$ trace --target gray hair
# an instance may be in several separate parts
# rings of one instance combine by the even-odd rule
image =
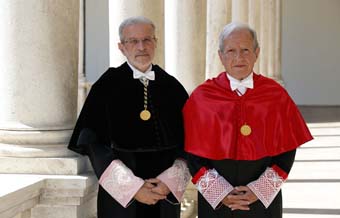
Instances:
[[[123,41],[124,40],[123,35],[123,30],[128,26],[136,24],[149,24],[153,28],[154,32],[156,28],[155,27],[154,23],[149,19],[143,16],[134,16],[136,17],[131,17],[126,19],[120,24],[119,29],[119,36],[121,41]]]
[[[253,44],[254,52],[259,46],[256,32],[248,25],[243,23],[235,22],[231,22],[224,27],[219,37],[219,49],[222,53],[224,49],[224,40],[233,32],[237,30],[248,30],[251,35],[253,39]]]

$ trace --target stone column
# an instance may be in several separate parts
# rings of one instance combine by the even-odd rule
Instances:
[[[232,0],[232,20],[235,21],[246,23],[248,22],[248,0]]]
[[[121,22],[125,19],[132,16],[144,16],[148,18],[153,21],[156,27],[156,36],[158,40],[157,44],[156,55],[154,61],[154,63],[164,67],[164,4],[163,0],[115,0],[113,1],[109,1],[109,17],[110,39],[110,66],[118,66],[122,64],[126,59],[121,53],[117,45],[119,41],[118,29]]]
[[[275,0],[268,0],[270,1],[267,1],[268,20],[268,56],[267,71],[267,75],[272,78],[274,78],[275,62],[274,63],[275,57],[275,27],[276,23],[275,14]]]
[[[79,167],[71,164],[75,162],[62,162],[59,158],[75,155],[66,148],[76,120],[77,110],[77,89],[79,0],[61,0],[57,1],[47,0],[24,1],[16,0],[1,1],[0,14],[0,64],[1,68],[0,79],[0,172],[12,173],[19,172],[69,174],[76,173]]]
[[[232,0],[216,0],[211,4],[207,4],[207,16],[206,51],[206,79],[211,78],[217,76],[221,72],[225,70],[220,60],[218,55],[219,45],[219,36],[224,26],[230,22],[232,18],[231,17],[232,13],[231,4]]]
[[[205,80],[205,68],[206,46],[206,8],[207,0],[167,0],[165,4],[165,62],[166,70],[171,74],[175,75],[184,85],[188,92],[191,92],[194,88]]]
[[[260,56],[260,72],[265,75],[277,81],[282,84],[281,69],[281,0],[261,0],[261,4],[260,8],[261,12],[260,25],[260,49],[261,47]]]
[[[268,26],[269,19],[268,10],[268,0],[261,0],[260,7],[261,16],[260,17],[260,33],[259,31],[260,39],[260,48],[259,63],[260,73],[267,76],[268,74],[268,43],[269,45],[268,36],[269,29]]]
[[[262,74],[274,79],[282,84],[281,67],[281,0],[232,0],[232,21],[236,21],[248,23],[252,28],[256,30],[260,47],[260,55],[254,67],[254,71]]]
[[[78,65],[78,95],[77,114],[79,114],[82,108],[87,96],[87,81],[85,73],[85,4],[84,0],[80,0],[79,3],[79,41],[78,58],[79,56]]]
[[[282,1],[280,0],[275,0],[274,14],[274,18],[273,19],[275,23],[274,26],[274,38],[273,43],[274,47],[273,51],[274,57],[273,62],[274,60],[273,77],[274,79],[283,85],[284,83],[282,79],[281,64],[281,55],[282,51],[281,46],[281,41],[282,13]]]
[[[251,0],[249,1],[248,10],[248,22],[249,24],[257,33],[258,40],[260,41],[260,28],[261,30],[260,21],[260,15],[261,17],[260,10],[260,0]],[[260,73],[259,68],[259,59],[258,59],[254,66],[254,70],[256,73]],[[261,48],[261,44],[260,42],[260,46]]]

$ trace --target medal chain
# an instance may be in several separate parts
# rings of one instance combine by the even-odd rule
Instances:
[[[140,118],[145,121],[149,120],[151,116],[151,115],[150,111],[147,110],[148,100],[148,81],[149,83],[148,79],[144,78],[141,79],[141,80],[144,86],[143,91],[144,95],[144,99],[143,101],[144,105],[144,109],[143,110],[140,114]]]
[[[148,94],[147,96],[148,92],[148,80],[145,78],[143,78],[142,83],[143,81],[144,89],[144,110],[147,110]]]
[[[243,123],[243,124],[240,128],[241,134],[245,136],[246,136],[250,135],[252,131],[250,126],[248,125],[246,121],[247,121],[246,114],[247,116],[245,109],[244,101],[245,100],[241,99],[240,105],[240,109],[241,123]],[[238,91],[237,88],[236,90]]]

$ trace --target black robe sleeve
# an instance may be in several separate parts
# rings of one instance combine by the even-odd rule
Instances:
[[[85,102],[74,129],[68,148],[80,154],[88,156],[91,162],[93,168],[98,178],[100,178],[101,175],[112,161],[112,160],[116,158],[110,145],[110,141],[106,133],[108,131],[106,119],[105,92],[102,80],[98,80],[92,87],[90,92]]]
[[[272,166],[275,165],[277,166],[288,174],[289,174],[290,171],[293,165],[295,159],[296,149],[294,149],[294,150],[283,153],[276,156],[272,158]]]
[[[205,168],[210,169],[211,167],[209,163],[209,160],[192,154],[187,153],[187,158],[188,162],[187,162],[190,173],[192,176],[193,178],[202,167],[207,167]]]
[[[255,161],[248,161],[226,160],[214,161],[188,153],[187,152],[188,165],[190,172],[193,178],[197,174],[202,167],[209,169],[216,168],[217,171],[222,174],[237,175],[241,176],[245,172],[233,173],[229,173],[235,170],[229,170],[232,168],[241,170],[242,169],[246,169],[247,174],[255,172],[247,171],[248,165],[258,166],[253,178],[248,180],[248,182],[258,178],[266,169],[266,167],[271,167],[275,165],[281,169],[288,175],[291,169],[295,159],[296,149],[282,153],[276,156],[272,157],[267,157],[261,160]],[[225,178],[229,181],[235,181],[228,176]],[[236,185],[240,185],[241,184],[233,183]],[[227,171],[223,172],[225,168]]]

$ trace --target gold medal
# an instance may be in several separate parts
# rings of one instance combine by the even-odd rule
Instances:
[[[149,120],[151,116],[151,114],[147,109],[143,109],[145,110],[141,111],[140,116],[141,119],[145,121]]]
[[[246,124],[245,124],[241,126],[240,131],[243,136],[247,136],[251,134],[252,131],[250,126]]]
[[[144,111],[143,109],[140,113],[140,118],[144,121],[146,121],[150,119],[151,115],[150,111],[148,109],[147,111],[148,99],[148,80],[144,78],[141,80],[144,86]]]

